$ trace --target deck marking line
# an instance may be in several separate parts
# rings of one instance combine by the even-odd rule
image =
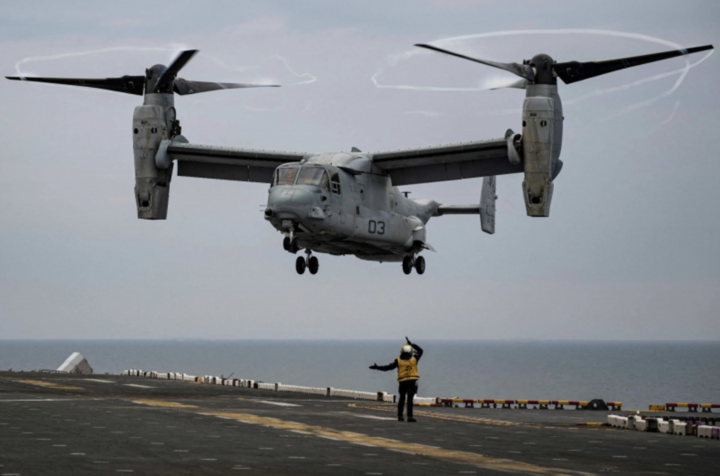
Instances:
[[[125,386],[140,388],[151,389],[156,387],[142,385],[136,384],[122,384]],[[120,471],[122,470],[117,470]]]
[[[418,455],[490,469],[548,475],[587,475],[588,473],[545,467],[504,459],[489,457],[481,454],[436,448],[421,444],[393,442],[371,436],[359,435],[349,432],[299,423],[267,418],[249,414],[226,412],[208,412],[201,414],[209,416],[230,418],[247,423],[279,429],[304,431],[317,436],[328,436],[351,443],[375,446],[387,449],[411,450]]]
[[[84,389],[80,387],[66,386],[56,384],[40,380],[23,379],[9,378],[1,378],[4,380],[32,385],[37,386],[60,390],[76,390],[83,391]]]
[[[295,404],[282,402],[269,401],[265,400],[256,400],[256,402],[261,403],[279,406],[290,407],[301,407],[302,405]]]
[[[153,400],[139,399],[141,400],[133,400],[133,404],[134,403],[151,406],[161,407],[166,408],[198,408],[193,405],[182,404],[175,402],[169,402],[165,401]]]

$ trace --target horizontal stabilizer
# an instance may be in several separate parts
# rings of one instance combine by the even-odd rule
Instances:
[[[475,215],[480,214],[480,207],[477,205],[440,205],[437,210],[437,216],[448,215]]]

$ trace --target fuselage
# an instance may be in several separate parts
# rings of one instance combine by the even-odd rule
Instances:
[[[276,169],[269,192],[265,218],[280,232],[296,237],[301,247],[317,252],[338,255],[352,254],[362,259],[378,261],[402,261],[403,257],[425,247],[425,225],[439,205],[433,200],[411,200],[392,185],[390,178],[375,167],[368,155],[360,153],[331,153],[311,156],[298,163],[285,164]]]

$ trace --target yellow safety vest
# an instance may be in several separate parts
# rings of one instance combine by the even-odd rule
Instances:
[[[414,357],[408,360],[397,359],[398,367],[398,381],[401,382],[411,380],[418,380],[419,378],[417,366],[417,359]]]

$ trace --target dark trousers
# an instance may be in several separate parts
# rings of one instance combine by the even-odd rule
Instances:
[[[413,414],[413,400],[414,396],[417,392],[418,386],[418,380],[409,380],[407,381],[399,382],[399,387],[398,416],[403,417],[403,408],[407,398],[407,414],[408,418],[412,418]]]

